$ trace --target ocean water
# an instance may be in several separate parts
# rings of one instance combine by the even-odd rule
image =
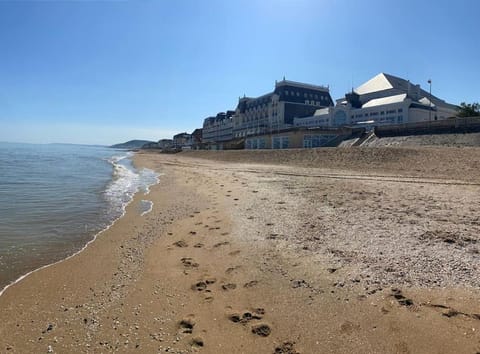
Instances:
[[[151,210],[152,205],[148,198],[149,187],[158,182],[158,175],[153,171],[146,169],[138,170],[133,166],[130,152],[101,147],[56,144],[46,145],[39,145],[0,143],[0,292],[6,286],[31,271],[65,258],[79,251],[100,232],[109,226],[124,213],[125,208],[137,191],[146,195],[139,206],[139,213],[144,214]]]

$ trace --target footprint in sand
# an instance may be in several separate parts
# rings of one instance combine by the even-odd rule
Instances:
[[[232,266],[234,267],[230,267],[225,270],[226,275],[227,274],[230,274],[237,270],[239,270],[239,269],[243,267],[241,266]]]
[[[400,305],[405,306],[410,306],[414,305],[413,300],[407,298],[403,295],[401,290],[396,288],[392,288],[392,292],[391,296],[395,298]]]
[[[208,303],[213,302],[214,298],[213,296],[206,296],[204,299],[204,301]]]
[[[222,287],[223,290],[227,291],[236,289],[237,285],[234,283],[225,283],[227,284],[223,284]]]
[[[256,325],[253,325],[251,329],[252,333],[262,337],[266,337],[270,335],[271,331],[271,329],[269,325],[264,323]]]
[[[284,342],[280,345],[275,348],[274,353],[275,354],[300,354],[294,347],[295,342],[286,341],[288,342]]]
[[[250,281],[244,284],[243,286],[244,288],[248,288],[255,287],[258,283],[258,281],[257,280],[254,280]]]
[[[223,246],[231,244],[227,241],[222,241],[224,242],[215,243],[217,244],[213,245],[214,248],[217,248]]]
[[[179,330],[183,333],[191,334],[196,323],[195,319],[195,315],[191,314],[190,314],[185,317],[179,322]]]
[[[237,313],[234,313],[228,316],[228,318],[231,322],[238,323],[245,325],[253,321],[257,321],[262,319],[266,311],[262,308],[256,308],[251,311],[246,311],[241,314]],[[252,333],[262,337],[266,337],[270,335],[271,331],[270,325],[263,323],[259,323],[252,325],[251,330]]]
[[[192,247],[197,248],[203,248],[204,246],[204,244],[202,243],[197,243]]]
[[[257,308],[250,311],[246,311],[242,313],[244,314],[234,313],[228,316],[229,320],[235,323],[238,323],[245,324],[253,320],[258,320],[262,319],[264,314],[265,314],[265,310],[262,308]]]
[[[191,289],[195,291],[203,291],[207,289],[207,285],[206,282],[202,281],[196,283],[191,286]]]
[[[241,252],[240,250],[237,250],[233,251],[229,253],[228,254],[228,255],[233,256],[235,256],[241,253]]]
[[[173,245],[177,247],[182,248],[188,247],[188,245],[184,240],[180,240],[173,243]]]
[[[352,334],[356,331],[360,330],[360,325],[354,323],[349,321],[344,321],[340,327],[340,332],[347,335],[351,335]]]
[[[192,347],[203,347],[204,345],[204,340],[200,337],[194,337],[191,341],[190,343]]]
[[[199,292],[207,290],[208,285],[210,285],[216,283],[216,278],[207,278],[204,280],[199,281],[191,286],[191,289],[195,291],[199,291]]]
[[[195,262],[192,258],[188,257],[185,257],[181,259],[182,264],[187,268],[195,268],[199,267],[199,264]]]

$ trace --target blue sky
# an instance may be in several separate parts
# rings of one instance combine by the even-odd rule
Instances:
[[[341,98],[352,86],[357,86],[382,71],[408,79],[427,88],[427,79],[433,79],[432,93],[452,103],[480,101],[480,49],[478,45],[480,0],[435,1],[393,0],[271,0],[232,1],[222,0],[130,0],[82,1],[0,0],[0,140],[41,143],[58,142],[109,144],[136,138],[156,140],[200,127],[204,118],[217,112],[235,108],[239,95],[257,96],[272,91],[276,79],[286,79],[330,86],[332,98]]]

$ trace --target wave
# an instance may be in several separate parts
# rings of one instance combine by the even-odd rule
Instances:
[[[143,216],[149,213],[153,210],[153,206],[154,204],[152,201],[148,200],[141,200],[141,216]]]
[[[159,178],[161,174],[159,174],[152,170],[145,168],[138,170],[134,167],[131,158],[135,154],[132,152],[128,152],[119,156],[115,156],[105,159],[113,166],[112,179],[104,190],[103,195],[109,205],[110,213],[109,217],[110,222],[79,250],[70,255],[55,262],[42,266],[23,275],[0,290],[0,297],[10,287],[14,285],[33,273],[43,269],[62,262],[71,258],[85,250],[89,245],[95,241],[98,236],[113,226],[117,220],[124,216],[126,211],[126,207],[131,203],[135,194],[141,192],[146,196],[150,191],[150,187],[159,183]],[[150,203],[148,210],[143,211],[141,215],[145,215],[153,209],[153,202],[149,201],[144,201]]]

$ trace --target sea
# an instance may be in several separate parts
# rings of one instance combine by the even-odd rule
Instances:
[[[133,152],[105,147],[61,144],[34,144],[0,143],[0,295],[10,285],[31,272],[62,260],[79,252],[100,233],[109,227],[124,214],[126,205],[131,202],[135,193],[143,193],[142,200],[136,209],[140,215],[144,215],[152,209],[152,202],[148,200],[149,187],[159,182],[159,175],[152,170],[135,168],[132,161]]]

